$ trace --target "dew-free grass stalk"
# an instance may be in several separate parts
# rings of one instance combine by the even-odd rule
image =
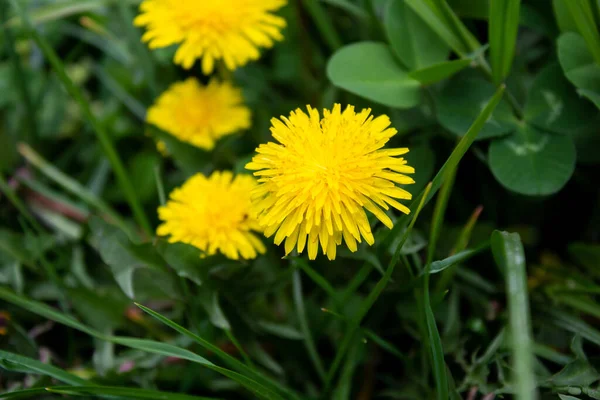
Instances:
[[[341,47],[343,43],[339,35],[335,29],[330,17],[325,11],[320,1],[316,0],[303,0],[303,4],[304,6],[311,16],[319,32],[330,49],[331,51],[335,51]]]
[[[429,347],[433,373],[436,386],[436,392],[438,400],[444,400],[448,398],[448,378],[446,372],[446,367],[442,345],[430,300],[429,284],[431,267],[437,247],[437,242],[443,225],[445,213],[454,182],[458,165],[447,171],[443,186],[441,188],[434,210],[430,238],[427,250],[427,261],[424,273],[423,286],[422,317],[425,321],[426,333],[427,340],[423,343]]]
[[[40,48],[69,93],[79,105],[84,115],[92,127],[105,154],[111,164],[117,178],[117,180],[132,210],[135,219],[149,237],[152,235],[152,229],[148,219],[144,212],[131,181],[119,156],[112,142],[107,133],[92,112],[89,104],[85,98],[82,92],[69,77],[62,62],[54,50],[48,43],[34,28],[22,4],[15,0],[11,0],[11,3],[20,16],[30,36]]]

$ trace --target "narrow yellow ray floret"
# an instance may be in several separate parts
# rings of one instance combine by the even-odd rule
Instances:
[[[279,245],[285,240],[285,251],[288,255],[295,247],[300,254],[307,246],[309,259],[315,259],[320,245],[324,254],[331,260],[335,259],[337,246],[344,240],[349,249],[354,252],[363,238],[370,246],[375,242],[365,210],[370,212],[390,229],[394,225],[385,211],[391,206],[406,214],[411,211],[396,199],[411,200],[411,194],[399,186],[414,183],[413,179],[405,175],[415,172],[401,156],[408,152],[408,148],[381,149],[397,131],[390,127],[390,119],[384,115],[374,118],[367,108],[356,114],[353,106],[349,106],[343,111],[338,103],[330,110],[324,109],[322,120],[318,111],[308,106],[308,114],[301,109],[291,112],[290,117],[272,118],[271,133],[278,143],[271,142],[258,146],[257,154],[246,166],[258,179],[259,185],[253,192],[253,208],[267,238],[275,234],[274,242]]]
[[[256,233],[263,231],[251,214],[251,191],[257,187],[256,180],[250,175],[234,175],[231,171],[213,172],[209,178],[201,174],[192,175],[181,187],[174,189],[167,204],[158,208],[159,219],[163,222],[157,229],[157,235],[169,236],[169,242],[182,242],[195,246],[209,255],[219,252],[231,259],[251,259],[265,252],[265,247]]]
[[[134,21],[134,25],[146,27],[147,31],[141,39],[153,49],[179,44],[173,61],[187,69],[192,67],[196,59],[202,58],[202,72],[207,75],[213,71],[215,62],[221,59],[230,71],[260,57],[260,48],[271,48],[275,42],[283,39],[281,31],[286,25],[285,20],[273,13],[286,4],[287,0],[144,0],[140,6],[140,13]]]
[[[183,141],[206,150],[211,150],[214,146],[216,141],[222,137],[250,127],[251,123],[251,113],[249,108],[244,105],[241,90],[235,87],[230,83],[213,80],[204,87],[196,78],[189,78],[184,81],[174,83],[163,93],[149,109],[147,115],[147,121]]]

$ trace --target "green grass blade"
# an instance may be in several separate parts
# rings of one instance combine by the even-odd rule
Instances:
[[[320,1],[310,0],[304,0],[303,5],[311,16],[318,30],[325,42],[332,52],[337,50],[344,44],[334,27],[329,15],[325,11]]]
[[[296,312],[302,333],[303,333],[305,345],[311,360],[318,374],[322,380],[325,380],[326,376],[325,370],[321,359],[314,343],[306,316],[302,291],[301,277],[300,276],[299,271],[295,270],[293,276],[293,294]]]
[[[200,364],[237,382],[251,391],[260,398],[267,400],[283,400],[283,398],[272,390],[257,382],[245,376],[218,366],[198,355],[188,350],[166,343],[143,339],[124,337],[108,336],[96,330],[81,323],[74,318],[58,311],[42,303],[26,299],[4,288],[0,287],[0,298],[13,304],[28,310],[34,313],[78,330],[96,338],[140,350],[160,355],[176,357]],[[247,368],[243,363],[239,363],[243,366]]]
[[[386,270],[385,274],[378,282],[373,290],[369,294],[354,317],[350,322],[348,329],[339,347],[333,362],[327,374],[326,387],[328,389],[346,353],[350,347],[356,332],[359,327],[361,322],[378,298],[389,282],[399,258],[400,252],[410,233],[421,211],[425,204],[424,200],[427,196],[423,196],[413,216],[410,224],[404,233],[402,239],[398,245],[395,253]],[[425,192],[428,193],[431,187],[431,183],[426,187]]]
[[[81,323],[71,316],[65,314],[55,309],[37,301],[29,300],[10,291],[3,287],[0,287],[0,298],[8,302],[30,311],[36,314],[70,327],[95,337],[104,338],[104,335],[100,332]]]
[[[21,101],[24,106],[25,115],[23,119],[27,129],[27,133],[26,137],[28,142],[31,143],[38,139],[36,109],[34,108],[28,84],[30,81],[27,77],[15,48],[16,43],[12,32],[10,28],[2,24],[2,32],[6,50],[11,62],[16,86],[17,85]],[[0,16],[2,21],[6,21],[9,5],[5,3],[0,4]]]
[[[596,63],[600,65],[600,34],[596,25],[590,0],[578,0],[576,1],[568,0],[563,2],[567,7],[571,16],[572,17],[579,32],[584,38],[590,52],[593,56]]]
[[[427,343],[429,346],[436,388],[436,395],[439,400],[444,400],[449,398],[448,389],[448,380],[443,349],[439,333],[430,301],[429,282],[431,267],[444,219],[445,213],[453,185],[458,165],[453,168],[447,170],[445,179],[435,206],[432,222],[432,226],[427,254],[427,261],[423,283],[423,310],[427,335]]]
[[[7,392],[0,392],[0,399],[4,400],[22,398],[32,398],[30,397],[40,398],[40,396],[47,395],[48,393],[45,388],[36,388],[32,389],[26,389],[18,390]]]
[[[55,386],[45,388],[47,392],[71,396],[90,396],[111,397],[115,396],[134,399],[165,400],[214,400],[217,398],[201,397],[197,396],[152,390],[135,388],[119,387],[97,386],[71,387],[67,386]]]
[[[61,382],[77,386],[90,386],[92,383],[66,371],[49,364],[43,363],[37,360],[33,359],[9,352],[0,350],[0,368],[6,368],[7,365],[16,365],[20,367],[20,370],[26,369],[32,373],[39,374],[51,377]]]
[[[507,288],[507,297],[510,321],[510,327],[513,358],[513,378],[515,383],[516,399],[525,400],[531,400],[537,398],[536,381],[534,370],[534,363],[528,295],[525,256],[520,237],[517,233],[494,231],[491,238],[492,251],[495,261],[504,272]]]
[[[310,266],[306,260],[299,258],[295,258],[292,260],[292,264],[303,270],[311,279],[329,295],[332,299],[336,300],[337,296],[336,290],[333,287],[325,278]]]
[[[235,358],[231,356],[216,346],[190,331],[158,313],[140,304],[134,303],[141,309],[164,324],[195,341],[207,350],[213,353],[223,361],[226,365],[235,370],[250,376],[262,384],[274,390],[278,390],[285,393],[289,398],[298,399],[297,395],[288,389],[272,379],[265,376],[256,369],[251,368]]]
[[[447,170],[455,169],[462,158],[470,147],[485,123],[490,117],[503,95],[506,86],[501,85],[466,133],[461,139],[449,157],[433,179],[431,189],[426,196],[425,191],[421,192],[411,203],[409,208],[414,209],[416,205],[420,203],[421,199],[425,197],[425,205],[437,193],[446,176]],[[405,215],[400,217],[397,222],[384,240],[382,245],[384,249],[393,239],[399,235],[409,221],[408,216]]]
[[[516,43],[519,20],[520,0],[491,0],[489,12],[489,28],[488,32],[490,45],[490,59],[492,71],[492,77],[495,84],[500,84],[508,75],[512,64]]]
[[[11,0],[12,5],[18,12],[30,36],[40,48],[69,93],[79,105],[86,118],[92,127],[105,154],[110,162],[116,176],[119,184],[131,208],[135,218],[147,235],[152,236],[152,229],[140,203],[134,188],[122,162],[109,136],[92,112],[89,104],[85,98],[82,92],[67,75],[64,65],[56,53],[43,36],[36,31],[22,5],[17,0]]]
[[[89,189],[55,167],[49,162],[27,145],[22,143],[18,147],[19,153],[32,165],[36,167],[47,177],[72,194],[78,197],[86,203],[95,208],[101,213],[104,214],[124,231],[127,232],[130,238],[136,237],[136,235],[129,226],[117,212],[105,202],[97,196]]]

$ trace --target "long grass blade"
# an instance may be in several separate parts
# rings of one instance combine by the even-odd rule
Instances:
[[[494,231],[491,238],[492,252],[496,262],[503,272],[506,280],[510,327],[512,352],[516,399],[525,400],[532,400],[537,398],[536,381],[534,370],[533,346],[531,336],[531,327],[528,296],[525,257],[523,246],[520,237],[517,233]]]
[[[489,12],[489,28],[490,56],[492,71],[492,77],[495,84],[499,84],[507,77],[511,67],[515,49],[519,22],[520,0],[491,0]]]

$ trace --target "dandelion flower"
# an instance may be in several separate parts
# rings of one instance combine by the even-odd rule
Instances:
[[[367,108],[356,114],[353,106],[348,106],[343,112],[337,103],[331,111],[324,109],[322,120],[318,111],[308,106],[308,114],[299,109],[291,113],[289,117],[273,118],[271,130],[273,136],[279,143],[262,144],[257,149],[257,155],[246,165],[247,169],[255,171],[259,184],[253,193],[253,208],[267,238],[275,234],[274,242],[279,245],[285,238],[285,251],[287,255],[296,247],[299,254],[307,246],[309,259],[315,259],[320,245],[324,254],[331,260],[335,259],[337,247],[343,240],[352,252],[357,251],[357,244],[364,239],[370,246],[375,242],[365,210],[369,211],[387,227],[392,228],[393,222],[385,212],[391,206],[406,214],[411,211],[396,199],[406,200],[411,199],[411,194],[397,185],[414,184],[413,179],[405,175],[415,172],[405,159],[397,157],[408,152],[407,148],[381,149],[397,131],[390,127],[390,119],[384,115],[374,118]]]
[[[251,217],[250,212],[251,202],[250,193],[256,186],[256,180],[250,175],[233,175],[231,171],[213,172],[209,178],[201,174],[192,175],[181,187],[174,189],[167,204],[158,208],[159,219],[163,222],[157,229],[157,234],[161,236],[169,236],[169,243],[181,242],[193,245],[209,255],[219,252],[231,259],[251,259],[265,252],[265,247],[255,232],[262,231],[256,220]]]
[[[214,146],[216,141],[222,137],[250,127],[251,123],[251,112],[243,103],[241,90],[226,82],[220,83],[214,79],[205,87],[196,78],[189,78],[184,81],[175,83],[165,92],[159,96],[154,105],[148,109],[147,121],[183,141],[206,150],[211,150]]]
[[[196,59],[202,58],[202,72],[207,75],[213,72],[215,61],[222,60],[227,69],[232,70],[260,57],[259,48],[271,48],[275,41],[281,41],[283,37],[281,31],[286,25],[285,20],[273,13],[286,4],[286,0],[144,0],[140,6],[140,14],[133,20],[136,26],[145,26],[147,30],[141,39],[153,49],[179,44],[173,61],[187,69],[191,68]]]

